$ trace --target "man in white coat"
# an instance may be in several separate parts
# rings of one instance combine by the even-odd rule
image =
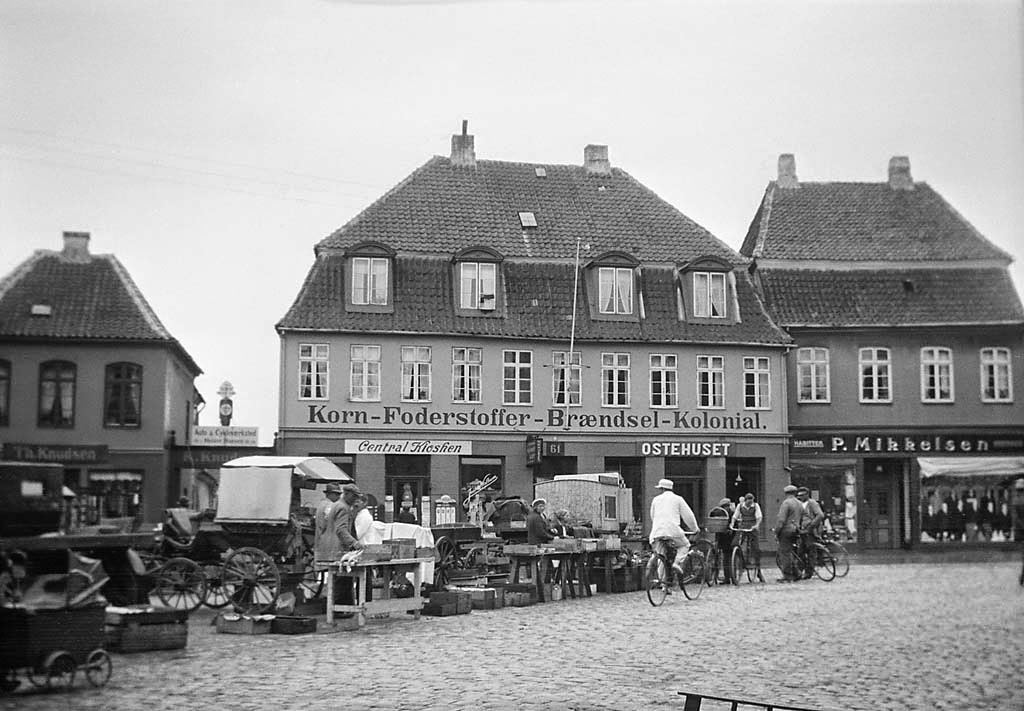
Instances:
[[[663,555],[670,562],[677,573],[681,573],[680,562],[689,550],[689,540],[685,537],[687,532],[694,533],[699,529],[695,515],[685,499],[673,492],[673,482],[668,479],[661,479],[656,486],[662,492],[652,499],[650,515],[652,526],[649,539],[654,551]],[[652,565],[656,559],[652,558]]]

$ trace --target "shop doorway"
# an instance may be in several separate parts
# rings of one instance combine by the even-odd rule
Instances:
[[[424,515],[422,508],[423,496],[430,496],[430,457],[418,455],[387,455],[385,459],[385,497],[386,515],[390,514],[395,522],[405,522],[423,525]]]
[[[897,504],[896,492],[902,469],[902,462],[898,460],[867,460],[865,464],[864,489],[860,517],[860,541],[867,548],[894,548],[898,542],[899,508]]]
[[[705,514],[707,510],[705,503],[706,460],[693,458],[665,458],[665,476],[674,483],[674,492],[684,498],[693,511],[699,524],[703,524]]]
[[[643,475],[642,459],[637,457],[628,458],[606,457],[604,466],[606,471],[619,473],[623,481],[625,487],[631,489],[632,508],[634,521],[645,522],[647,508],[644,504]]]

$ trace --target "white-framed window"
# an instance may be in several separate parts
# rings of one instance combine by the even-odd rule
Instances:
[[[602,405],[608,407],[630,407],[630,353],[615,353],[602,353]]]
[[[598,271],[599,289],[599,309],[601,314],[633,314],[633,272],[631,268],[615,267],[600,267]]]
[[[676,354],[650,354],[650,403],[652,408],[674,408],[678,406],[678,389],[677,358]]]
[[[724,386],[724,356],[698,355],[697,360],[697,373],[698,407],[704,409],[724,409],[725,405]]]
[[[571,363],[568,351],[553,351],[552,356],[552,403],[557,406],[579,406],[581,402],[581,353],[576,351],[572,352]]]
[[[766,410],[771,408],[770,387],[770,359],[766,357],[743,357],[744,392],[744,409]]]
[[[471,347],[452,347],[452,401],[460,403],[481,403],[482,349]]]
[[[892,401],[891,384],[891,354],[888,348],[869,347],[859,349],[860,395],[860,403],[887,403]]]
[[[381,345],[364,345],[352,344],[350,348],[350,400],[357,401],[376,402],[381,400]]]
[[[427,346],[401,346],[402,400],[412,402],[425,402],[431,400],[431,348]]]
[[[726,274],[719,272],[693,272],[693,285],[694,293],[693,304],[694,316],[709,318],[725,318],[727,313],[726,304]]]
[[[807,347],[797,349],[797,367],[798,401],[810,403],[825,403],[830,402],[830,351],[826,348]]]
[[[950,403],[954,401],[953,357],[951,349],[943,347],[923,347],[921,351],[920,361],[921,367],[921,396],[922,402],[931,403]]]
[[[1011,349],[1002,347],[987,347],[980,350],[981,385],[981,397],[983,402],[1013,402],[1011,358]]]
[[[494,311],[496,303],[496,282],[497,264],[487,262],[461,262],[459,266],[460,278],[460,306],[464,309],[472,309],[484,311]]]
[[[299,391],[298,396],[300,400],[324,400],[329,398],[329,344],[299,343]]]
[[[388,297],[388,279],[389,259],[381,257],[352,257],[352,303],[359,305],[386,305]]]
[[[528,405],[532,403],[532,351],[505,350],[503,354],[503,403],[513,405]]]

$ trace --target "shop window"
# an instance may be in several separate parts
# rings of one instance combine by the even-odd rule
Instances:
[[[106,366],[104,398],[104,427],[138,428],[141,424],[141,408],[142,366],[134,363],[114,363]]]
[[[494,495],[498,495],[503,491],[504,471],[504,459],[500,457],[460,457],[459,483],[461,491],[464,498],[470,486],[485,486],[484,491],[489,492]]]
[[[725,409],[724,386],[724,357],[718,356],[699,355],[697,359],[697,373],[698,407],[704,409]]]
[[[514,405],[528,405],[532,403],[532,351],[505,350],[503,354],[503,403]]]
[[[428,402],[431,398],[431,346],[403,346],[401,350],[402,400],[409,402]]]
[[[926,347],[921,349],[921,397],[923,402],[936,403],[952,403],[954,399],[953,364],[952,352],[949,348],[939,347]]]
[[[329,344],[299,343],[299,391],[298,396],[300,400],[326,400],[329,396]]]
[[[925,543],[1005,543],[1014,540],[1014,485],[1012,478],[997,472],[1004,464],[994,457],[975,473],[964,472],[961,461],[950,458],[927,459],[929,475],[922,479],[921,498],[921,527],[920,542]],[[1009,466],[1013,466],[1012,460],[1004,460]],[[922,476],[926,467],[922,463]]]
[[[0,359],[0,426],[8,426],[10,422],[10,402],[11,380],[11,364],[9,361]]]
[[[860,403],[888,403],[892,401],[890,378],[891,356],[888,348],[869,347],[859,349],[860,386]]]
[[[378,402],[381,398],[381,345],[350,345],[350,400],[358,402]]]
[[[452,401],[458,403],[481,403],[482,352],[482,348],[452,347]]]
[[[89,525],[101,524],[104,519],[122,519],[121,524],[125,524],[124,519],[132,519],[137,517],[141,511],[143,474],[134,472],[116,472],[90,471],[88,477],[85,519]]]
[[[769,513],[765,511],[764,494],[764,459],[758,458],[726,458],[726,496],[736,504],[746,493],[752,493],[756,500],[761,506],[763,515],[766,519]]]
[[[981,397],[983,402],[1013,402],[1011,363],[1011,350],[1007,348],[983,348],[980,352],[981,382]]]
[[[828,521],[828,525],[844,540],[857,541],[857,496],[854,469],[846,467],[826,467],[796,462],[792,462],[791,484],[798,486],[806,486],[810,491],[810,496],[818,501]],[[762,505],[763,512],[767,518],[769,514]]]
[[[76,377],[76,367],[74,363],[63,361],[49,361],[40,365],[38,426],[49,428],[72,428],[74,424]]]
[[[552,388],[553,392],[552,401],[555,406],[579,406],[581,402],[581,382],[582,378],[581,353],[576,351],[572,352],[570,361],[570,354],[566,351],[553,351],[552,356]]]
[[[650,402],[652,408],[674,408],[678,406],[677,358],[676,354],[650,354]]]
[[[830,401],[830,356],[828,348],[798,348],[797,356],[798,401],[802,403],[826,403]]]

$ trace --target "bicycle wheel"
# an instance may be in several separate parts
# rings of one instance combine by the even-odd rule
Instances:
[[[718,563],[717,565],[716,554],[717,550],[710,541],[701,539],[693,542],[690,549],[697,552],[703,556],[704,560],[704,568],[705,582],[709,587],[717,582]]]
[[[824,545],[818,544],[813,544],[809,553],[814,563],[814,574],[823,581],[830,582],[836,577],[836,560]]]
[[[688,599],[693,600],[699,597],[706,582],[706,565],[704,556],[698,551],[691,550],[686,555],[681,566],[683,572],[681,576],[677,573],[679,587]]]
[[[667,588],[668,564],[664,556],[656,553],[649,562],[646,569],[646,584],[647,596],[651,605],[656,607],[662,605],[668,593]]]
[[[731,558],[732,584],[739,585],[741,576],[746,577],[747,582],[753,582],[752,570],[747,567],[747,563],[742,548],[738,546],[733,549]]]
[[[835,560],[836,577],[845,577],[849,571],[849,555],[847,550],[839,543],[835,541],[831,541],[825,545]]]

